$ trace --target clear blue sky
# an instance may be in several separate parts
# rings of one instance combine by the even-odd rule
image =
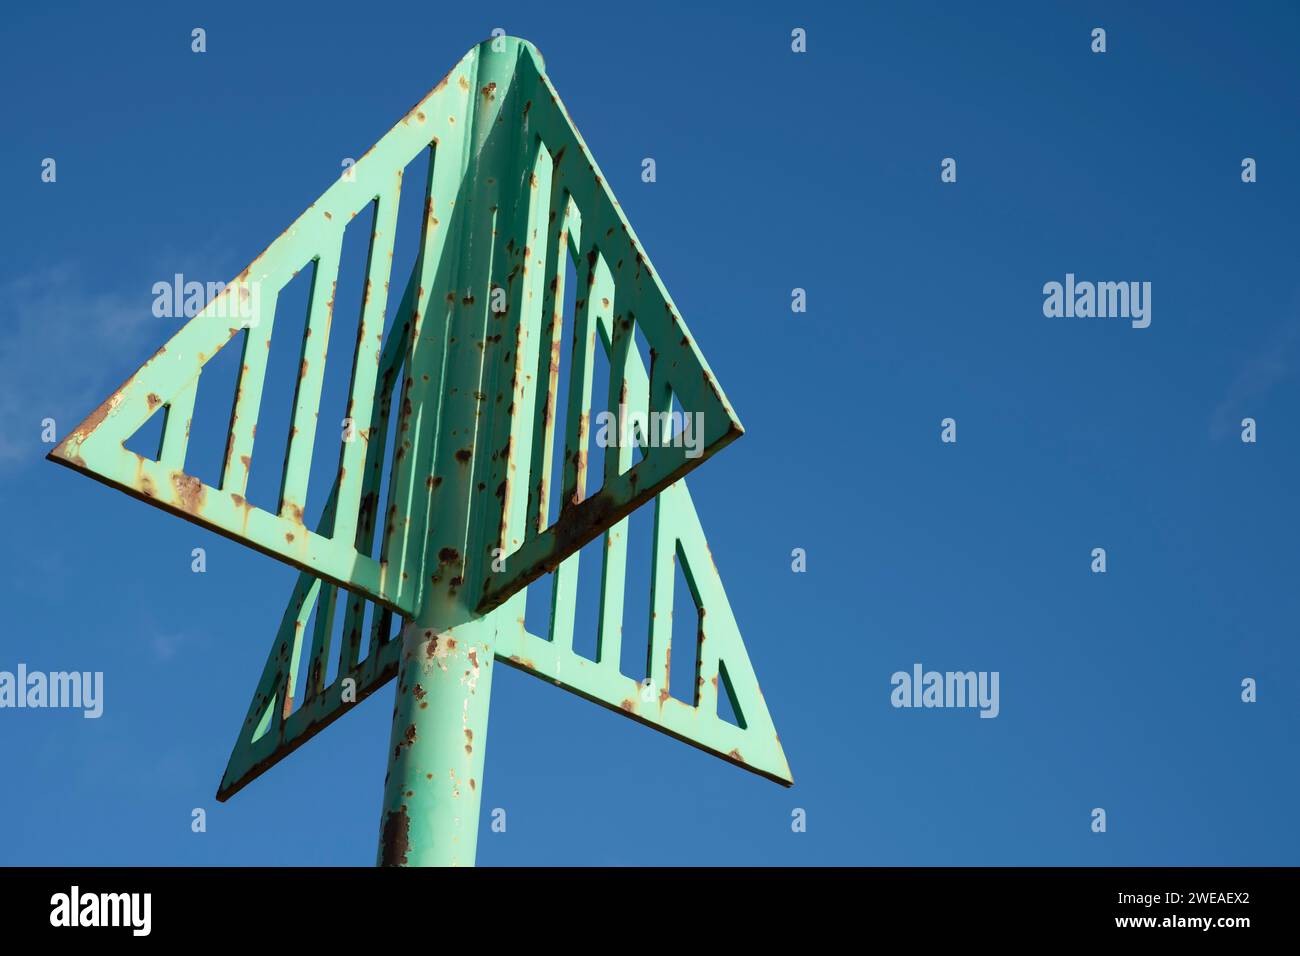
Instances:
[[[0,709],[0,864],[368,864],[374,858],[392,687],[223,806],[212,798],[296,572],[43,460],[42,418],[70,429],[179,326],[151,314],[153,283],[173,276],[229,280],[494,26],[531,40],[749,432],[689,481],[797,782],[787,791],[506,667],[496,672],[483,807],[507,809],[507,833],[481,835],[480,864],[1298,864],[1297,692],[1300,295],[1295,221],[1300,206],[1299,11],[1289,3],[768,4],[547,5],[374,3],[180,3],[16,5],[6,11],[0,50],[5,214],[0,220],[0,501],[2,505],[0,670],[103,670],[105,716]],[[999,670],[1001,715],[890,707],[890,674],[918,662],[938,670]],[[1152,324],[1044,317],[1042,285],[1065,277],[1152,282]],[[1089,573],[1092,548],[1108,549],[1108,573]],[[791,288],[808,289],[808,313],[790,313]],[[958,420],[957,445],[939,442],[942,418]],[[207,574],[190,573],[191,548],[207,548]],[[1107,809],[1108,833],[1090,833],[1091,808]],[[808,30],[808,53],[790,52],[791,28]],[[1244,416],[1258,420],[1258,443],[1238,440]],[[940,183],[942,158],[958,160],[958,183]],[[807,549],[808,573],[790,572],[791,548]],[[1258,680],[1258,703],[1240,702],[1242,678]],[[1095,26],[1108,30],[1108,53],[1089,52]],[[189,51],[194,26],[207,29],[208,53]],[[40,182],[42,158],[57,159],[57,183]],[[1242,184],[1240,162],[1257,159],[1258,183]],[[791,833],[791,809],[807,810],[808,832]],[[194,807],[208,810],[207,833],[190,832]],[[644,156],[656,159],[658,182],[640,181]]]

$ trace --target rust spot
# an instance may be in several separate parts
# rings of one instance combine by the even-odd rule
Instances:
[[[410,821],[404,804],[399,810],[388,813],[385,817],[382,833],[381,866],[406,866],[409,847],[409,835]]]
[[[205,494],[205,488],[199,479],[178,471],[171,473],[171,480],[181,507],[186,511],[192,514],[196,514],[201,510]]]
[[[417,736],[416,726],[413,722],[406,729],[403,736],[402,744],[408,747],[412,746],[415,741]]]
[[[635,711],[635,704],[633,700],[629,699],[624,699],[619,706],[626,712],[631,713]]]
[[[454,456],[459,463],[463,464],[467,464],[471,461],[472,455],[472,449],[468,448],[463,448],[456,451]]]
[[[413,694],[417,700],[423,700],[427,693],[420,684],[416,684],[413,689]]]
[[[83,438],[96,430],[105,418],[120,400],[120,394],[115,394],[106,400],[74,430],[74,434],[79,435]],[[160,349],[158,355],[164,351]]]
[[[151,392],[147,396],[147,402],[150,409],[151,410],[155,409],[163,402],[157,394]]]
[[[459,560],[460,555],[457,549],[449,547],[443,547],[439,552],[439,561],[446,563],[453,562]]]
[[[287,542],[292,543],[294,540],[294,534],[286,532],[285,534],[285,538]]]

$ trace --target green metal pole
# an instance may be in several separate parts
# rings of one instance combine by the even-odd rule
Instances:
[[[493,663],[491,643],[492,624],[480,618],[442,632],[414,624],[405,628],[385,788],[383,817],[378,864],[388,866],[446,866],[473,865],[475,860]]]
[[[493,416],[485,395],[507,364],[495,360],[500,315],[489,311],[502,190],[519,184],[505,181],[524,142],[522,131],[497,122],[503,103],[512,96],[520,40],[481,43],[471,88],[475,104],[462,143],[440,142],[434,155],[431,193],[425,221],[430,243],[446,243],[445,269],[436,271],[437,259],[421,263],[429,315],[414,315],[410,374],[406,394],[412,408],[411,459],[430,462],[429,472],[413,476],[427,491],[428,530],[419,613],[404,630],[384,799],[378,859],[380,865],[474,865],[493,662],[493,638],[501,610],[484,617],[472,611],[478,599],[471,585],[480,573],[470,560],[483,552],[478,498],[494,494],[480,477],[491,460],[490,438]]]

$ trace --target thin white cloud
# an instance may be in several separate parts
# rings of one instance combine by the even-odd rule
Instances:
[[[0,471],[9,471],[40,460],[51,446],[41,443],[42,419],[54,418],[60,440],[152,353],[144,340],[153,337],[159,345],[174,329],[153,316],[150,295],[91,290],[76,265],[64,262],[26,276],[0,281],[0,309],[5,317],[5,333],[0,338]]]
[[[1239,432],[1241,419],[1251,415],[1249,406],[1291,375],[1296,366],[1296,354],[1300,347],[1300,303],[1293,306],[1291,317],[1280,326],[1264,349],[1248,358],[1230,384],[1224,396],[1212,413],[1209,424],[1210,435],[1215,440],[1221,440]]]

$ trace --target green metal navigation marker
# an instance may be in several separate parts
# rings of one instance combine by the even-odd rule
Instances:
[[[225,800],[396,675],[398,683],[380,834],[380,864],[470,864],[474,862],[492,672],[495,663],[508,663],[787,786],[792,778],[682,476],[743,432],[739,422],[545,73],[540,54],[527,41],[501,36],[478,46],[313,205],[49,455],[57,461],[297,567],[300,573],[217,795]],[[353,428],[339,437],[337,478],[315,531],[303,526],[344,228],[374,204],[363,303],[351,362],[348,414]],[[278,510],[260,509],[245,498],[262,396],[280,289],[307,266],[314,277],[299,366]],[[185,470],[190,423],[203,366],[232,342],[242,355],[220,481],[210,486]],[[629,513],[654,500],[646,680],[620,673]],[[400,192],[404,185],[425,194],[419,251],[388,329],[384,332]],[[604,534],[596,659],[573,651],[579,548]],[[678,563],[699,615],[694,642],[674,657],[694,674],[692,703],[671,696],[673,585]],[[628,441],[609,431],[602,475],[587,474],[594,406],[633,423]],[[554,577],[548,634],[525,630],[526,586],[547,573]],[[567,324],[571,343],[560,488],[552,488],[561,353]],[[123,445],[155,415],[164,415],[158,455],[143,457]],[[592,395],[597,347],[609,360],[609,394]],[[427,150],[428,181],[403,184],[403,170]],[[564,317],[566,255],[578,276],[572,317]],[[649,349],[645,358],[633,341],[638,330]],[[688,443],[679,432],[684,422],[697,429]],[[719,716],[723,696],[734,720]]]

